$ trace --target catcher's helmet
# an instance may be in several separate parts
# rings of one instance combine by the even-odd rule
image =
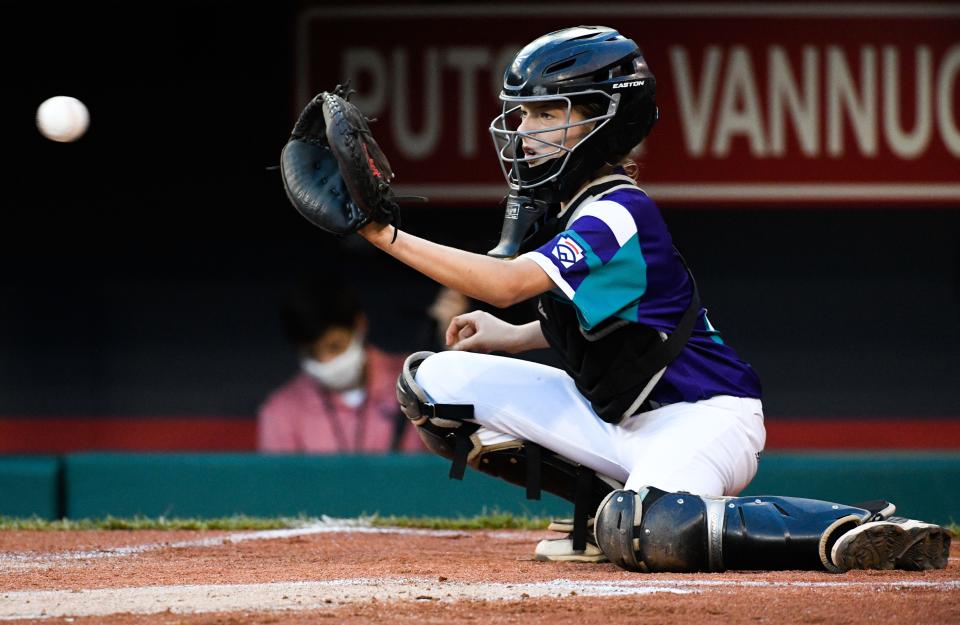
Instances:
[[[535,195],[549,201],[566,201],[605,163],[617,163],[648,135],[658,116],[655,100],[655,79],[636,43],[610,28],[601,26],[579,26],[553,32],[536,39],[521,50],[506,70],[500,99],[503,103],[502,113],[492,121],[490,128],[505,177],[513,192]],[[567,109],[566,123],[546,130],[522,132],[511,126],[510,117],[517,112],[522,103],[565,101]],[[544,155],[525,158],[521,144],[523,136],[554,148],[545,164],[530,166],[529,161],[543,159]],[[565,147],[567,131],[574,125],[594,124],[592,130],[574,147]],[[582,121],[570,123],[572,107],[587,103],[598,113]],[[557,143],[546,142],[535,135],[563,129],[563,139]]]

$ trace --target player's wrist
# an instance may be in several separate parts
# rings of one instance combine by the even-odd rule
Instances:
[[[535,321],[522,325],[516,325],[512,326],[517,337],[514,342],[515,348],[512,353],[520,353],[543,347],[543,339],[540,327],[539,322]]]
[[[504,350],[512,354],[518,354],[528,350],[527,339],[524,325],[506,324],[505,331],[507,335],[507,349]]]
[[[390,244],[393,238],[394,232],[394,226],[389,225],[376,222],[370,222],[362,228],[358,230],[359,234],[371,243],[378,247],[383,247]]]

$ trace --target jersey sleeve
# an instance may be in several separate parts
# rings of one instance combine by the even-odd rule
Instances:
[[[588,330],[635,303],[644,295],[647,285],[647,265],[639,242],[636,222],[626,207],[614,201],[600,200],[586,205],[569,227],[541,247],[521,256],[536,262],[577,309],[583,327]]]

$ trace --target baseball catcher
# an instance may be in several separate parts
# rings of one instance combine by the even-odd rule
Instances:
[[[467,465],[524,487],[531,499],[545,490],[573,502],[573,518],[551,526],[565,536],[537,544],[536,559],[612,563],[634,571],[718,571],[730,569],[819,569],[839,572],[853,568],[929,569],[946,567],[951,535],[939,525],[892,516],[894,506],[884,501],[852,505],[789,497],[737,497],[755,475],[766,439],[760,378],[709,320],[691,271],[678,251],[656,204],[639,186],[640,171],[633,157],[658,120],[655,77],[636,43],[609,27],[583,26],[548,33],[525,46],[505,71],[500,97],[504,108],[489,126],[508,189],[499,244],[484,256],[443,246],[399,230],[389,165],[371,137],[365,118],[348,103],[342,89],[320,95],[307,106],[283,152],[282,166],[287,193],[298,210],[313,223],[337,235],[355,231],[376,247],[452,290],[502,308],[535,297],[539,317],[526,325],[511,325],[481,310],[454,317],[446,333],[447,351],[410,355],[397,384],[398,400],[429,449],[452,460],[450,477],[461,478]],[[543,347],[557,352],[562,369],[489,352],[518,353]]]

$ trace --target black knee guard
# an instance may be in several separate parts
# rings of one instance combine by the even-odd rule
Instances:
[[[846,531],[871,518],[871,511],[835,503],[791,497],[701,497],[685,493],[669,493],[650,487],[640,491],[619,490],[609,494],[598,508],[595,524],[596,542],[611,561],[628,570],[689,572],[694,571],[816,569],[839,570],[830,559],[832,544]]]
[[[469,404],[434,404],[415,380],[416,368],[434,352],[418,352],[407,358],[397,384],[397,396],[404,414],[414,423],[425,446],[433,452],[452,461],[450,478],[461,479],[467,466],[525,488],[527,499],[539,499],[541,489],[574,503],[574,549],[585,549],[587,519],[609,492],[622,487],[621,483],[592,471],[534,443],[514,438],[501,437],[493,444],[484,443],[479,425],[466,420],[473,418],[473,406]]]
[[[400,375],[397,381],[396,392],[401,411],[417,427],[417,431],[427,448],[435,453],[453,461],[450,472],[450,478],[462,479],[466,464],[477,457],[480,441],[475,435],[480,426],[469,421],[474,417],[473,404],[440,404],[432,402],[415,378],[416,371],[425,360],[435,352],[423,351],[410,355],[405,361]]]

